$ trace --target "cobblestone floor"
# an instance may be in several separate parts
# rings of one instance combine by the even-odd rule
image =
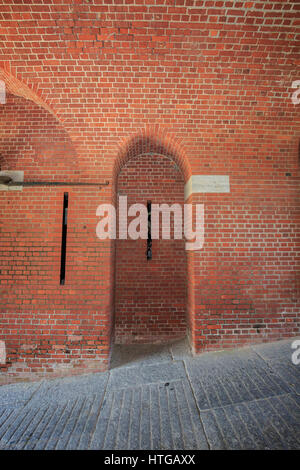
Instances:
[[[0,386],[0,449],[188,449],[300,449],[300,365],[293,365],[291,358],[293,339],[235,350],[204,354],[192,357],[185,342],[162,346],[115,346],[112,361],[112,368],[109,372],[62,379]]]

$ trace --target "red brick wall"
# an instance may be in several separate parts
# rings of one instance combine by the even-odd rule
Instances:
[[[110,341],[111,294],[111,277],[108,269],[106,281],[97,271],[99,265],[110,265],[111,255],[108,242],[102,241],[101,250],[95,232],[95,212],[105,190],[97,187],[46,187],[25,187],[20,191],[0,191],[1,235],[0,261],[1,265],[1,311],[0,315],[1,337],[5,340],[7,351],[7,362],[0,367],[12,374],[24,375],[30,372],[39,375],[50,373],[54,375],[79,372],[89,368],[98,370],[106,365]],[[24,169],[26,181],[76,181],[80,179],[76,155],[70,140],[56,119],[42,108],[23,98],[8,95],[5,106],[0,107],[1,142],[1,169]],[[60,285],[61,230],[64,192],[68,192],[69,196],[66,271],[66,282],[64,286]]]
[[[161,239],[161,223],[160,227],[160,240],[152,240],[152,259],[147,261],[146,254],[147,241],[142,239],[134,240],[116,240],[116,278],[115,309],[115,343],[157,343],[183,337],[186,333],[186,293],[187,287],[186,256],[184,240],[174,240],[173,217],[171,217],[171,240],[165,240]],[[178,167],[169,159],[163,156],[150,154],[139,156],[129,161],[119,174],[118,181],[118,195],[127,196],[127,206],[137,203],[147,205],[147,200],[154,204],[184,204],[184,180]],[[128,217],[128,224],[135,218]]]
[[[221,347],[234,347],[269,340],[274,340],[299,334],[299,255],[297,245],[299,237],[299,196],[295,182],[284,174],[275,176],[258,192],[245,180],[243,187],[235,191],[233,182],[232,195],[221,194],[217,198],[210,195],[194,197],[194,201],[205,203],[205,243],[202,252],[194,256],[195,294],[195,351],[212,350]],[[276,187],[281,188],[276,195]],[[259,187],[259,176],[256,181]]]
[[[0,144],[1,168],[25,170],[25,179],[60,178],[82,181],[109,181],[109,186],[101,189],[72,187],[50,188],[23,188],[22,192],[0,192],[1,228],[1,298],[0,337],[7,345],[7,363],[2,367],[11,375],[22,373],[73,373],[77,370],[108,367],[114,305],[114,244],[96,238],[96,208],[102,202],[110,203],[115,200],[117,175],[130,159],[147,152],[168,156],[178,165],[186,182],[191,174],[230,175],[230,194],[194,194],[189,200],[205,204],[205,242],[202,252],[187,253],[188,328],[192,346],[196,352],[270,340],[299,334],[299,106],[292,103],[292,82],[299,79],[300,60],[298,43],[299,1],[179,0],[175,2],[135,0],[85,2],[66,0],[38,3],[1,0],[0,5],[0,76],[10,93],[7,104],[0,106]],[[69,191],[69,210],[66,285],[59,285],[62,200],[64,191]]]

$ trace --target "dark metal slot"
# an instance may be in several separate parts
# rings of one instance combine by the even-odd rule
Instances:
[[[147,249],[146,253],[147,257],[147,260],[151,260],[152,258],[152,247],[151,228],[151,201],[147,201],[148,222],[148,232],[147,245]]]
[[[68,193],[64,193],[63,204],[63,209],[62,228],[62,232],[61,253],[61,257],[60,278],[60,285],[64,285],[65,283],[65,279],[66,251],[67,229],[67,224],[68,202]]]

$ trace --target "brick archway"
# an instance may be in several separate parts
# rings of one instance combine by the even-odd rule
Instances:
[[[189,276],[193,271],[190,266],[191,258],[184,248],[184,240],[153,240],[153,260],[147,261],[146,255],[146,240],[116,240],[115,274],[115,325],[114,338],[116,343],[128,344],[135,343],[159,343],[184,337],[191,326],[189,307],[190,290],[192,285],[189,280]],[[135,135],[121,144],[119,154],[114,167],[116,206],[118,207],[118,195],[127,195],[128,208],[133,203],[166,203],[170,205],[174,203],[184,204],[184,185],[191,173],[189,162],[181,145],[163,130],[158,128],[152,128]]]
[[[120,142],[117,157],[114,163],[113,176],[115,185],[120,172],[126,162],[142,154],[149,153],[154,153],[164,155],[174,161],[178,165],[183,175],[185,184],[191,175],[191,167],[187,156],[181,142],[164,128],[157,126],[153,126],[139,131],[134,135],[124,139]]]

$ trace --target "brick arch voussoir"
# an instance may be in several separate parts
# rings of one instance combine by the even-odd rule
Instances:
[[[142,130],[120,142],[117,157],[114,164],[113,175],[113,180],[116,185],[118,175],[125,164],[130,160],[142,154],[149,153],[157,153],[168,157],[174,161],[180,169],[183,175],[185,182],[188,180],[191,174],[191,169],[189,161],[181,142],[175,137],[171,135],[163,128],[157,126],[153,126]]]

